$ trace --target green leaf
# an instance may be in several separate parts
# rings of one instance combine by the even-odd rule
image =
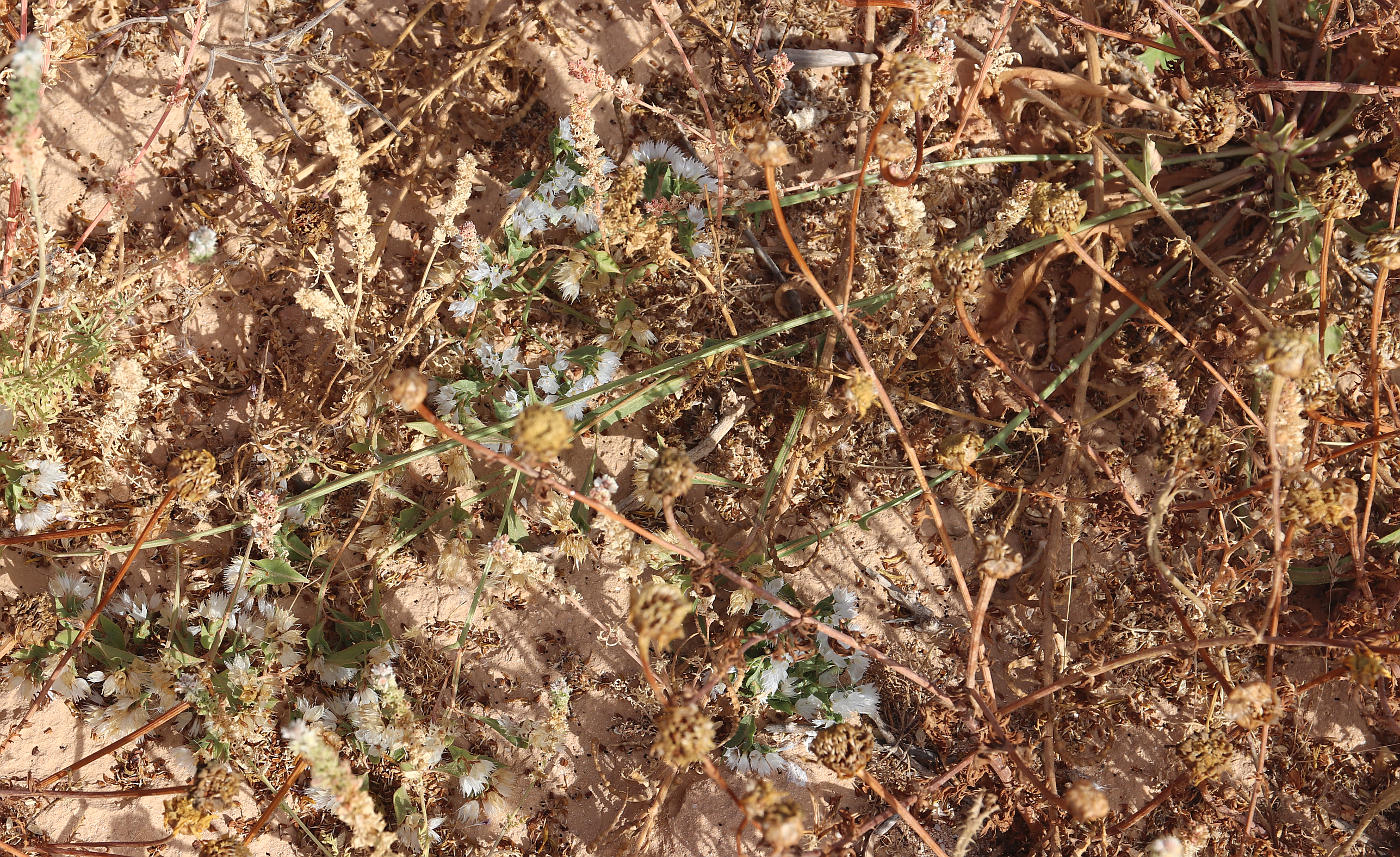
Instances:
[[[251,564],[259,569],[261,573],[254,573],[249,576],[248,583],[249,587],[288,584],[303,584],[309,582],[308,578],[299,572],[286,560],[274,557],[254,560]]]
[[[593,264],[596,270],[602,273],[615,274],[621,274],[622,270],[608,252],[603,250],[592,250]]]
[[[1339,353],[1344,346],[1347,332],[1345,327],[1335,323],[1326,329],[1324,337],[1324,360]]]
[[[1169,63],[1177,61],[1177,57],[1165,51],[1153,48],[1145,48],[1138,56],[1139,61],[1150,70],[1153,71]],[[1176,46],[1170,38],[1164,36],[1157,40],[1159,44],[1174,47]]]
[[[400,786],[394,793],[392,798],[394,813],[396,824],[402,824],[405,818],[414,812],[414,805],[406,786]]]

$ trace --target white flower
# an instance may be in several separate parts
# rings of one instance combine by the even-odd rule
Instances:
[[[854,652],[848,660],[847,669],[847,675],[851,681],[857,682],[861,681],[871,662],[870,658],[862,652]]]
[[[474,294],[451,302],[448,306],[449,311],[453,314],[454,318],[461,320],[465,320],[477,309],[478,301]]]
[[[505,406],[506,412],[509,417],[517,416],[524,409],[526,402],[522,400],[518,392],[513,389],[508,389],[501,395],[501,401]]]
[[[491,775],[497,767],[495,763],[486,759],[478,759],[459,779],[459,786],[464,796],[473,797],[480,795],[488,788]]]
[[[245,585],[252,573],[249,561],[241,555],[231,559],[222,574],[224,592],[231,593],[238,582],[241,575]]]
[[[878,719],[879,699],[878,691],[872,684],[862,684],[850,690],[838,690],[831,695],[831,710],[845,721],[860,715],[864,715],[873,719]]]
[[[568,369],[571,364],[566,352],[560,351],[556,352],[554,361],[550,364],[550,368],[557,373],[561,373]]]
[[[540,189],[543,195],[556,196],[567,195],[580,186],[581,176],[568,165],[559,162],[556,166],[557,173],[552,179],[542,185]]]
[[[599,230],[599,219],[592,213],[573,205],[559,207],[558,211],[562,218],[568,220],[579,233],[587,235]]]
[[[677,158],[684,158],[684,156],[673,144],[659,141],[645,141],[634,151],[634,157],[638,162],[643,164],[662,159],[673,162]]]
[[[794,705],[794,710],[799,716],[820,726],[830,722],[826,715],[826,707],[819,697],[811,694],[798,700]]]
[[[854,592],[844,587],[834,587],[832,592],[834,603],[832,614],[832,619],[837,623],[853,620],[856,615],[857,596]]]
[[[14,519],[15,529],[22,534],[33,533],[43,529],[53,522],[57,515],[56,507],[51,503],[41,501],[37,503],[31,511],[17,514]]]
[[[559,378],[547,367],[541,367],[540,372],[540,378],[536,385],[536,389],[548,395],[556,395],[560,389]]]
[[[456,390],[450,385],[443,385],[432,395],[431,399],[435,413],[440,417],[445,418],[454,412],[457,406],[457,397]]]
[[[571,144],[575,143],[571,127],[571,122],[569,117],[560,117],[558,125],[558,133],[561,139]]]
[[[696,241],[691,243],[690,251],[693,258],[711,258],[714,254],[713,247],[710,242]]]
[[[590,399],[585,399],[565,405],[560,411],[571,421],[577,422],[583,419],[589,400]]]
[[[621,355],[614,351],[606,350],[599,357],[595,371],[598,381],[603,384],[611,382],[616,375],[622,361]]]
[[[84,578],[64,572],[50,579],[48,586],[51,593],[60,599],[64,600],[75,598],[85,601],[94,593],[94,586]]]
[[[575,260],[562,263],[554,273],[554,281],[559,286],[561,295],[568,301],[572,302],[579,296],[581,289],[581,281],[584,271],[584,264],[580,261]]]
[[[336,795],[328,789],[317,786],[308,786],[305,791],[305,795],[312,800],[312,808],[317,811],[326,812],[334,812],[339,808],[340,802]]]
[[[465,825],[474,825],[478,823],[480,819],[481,806],[479,802],[475,801],[466,801],[459,809],[456,814],[458,822]]]
[[[792,783],[801,785],[807,782],[806,772],[775,751],[767,751],[753,750],[745,755],[732,748],[725,751],[725,762],[737,773],[753,773],[758,776],[766,778],[778,774],[786,775]]]
[[[189,245],[190,261],[197,264],[205,262],[212,258],[218,250],[217,235],[213,229],[207,226],[202,226],[190,233],[188,240]]]
[[[785,656],[772,662],[761,671],[757,678],[757,692],[759,700],[765,700],[777,691],[781,684],[787,677],[788,670],[792,663],[791,659]]]
[[[323,682],[330,685],[338,685],[348,683],[358,675],[357,670],[350,667],[333,664],[322,655],[318,654],[312,657],[309,665],[310,669],[318,674]]]
[[[65,471],[63,463],[59,461],[30,459],[25,462],[25,467],[34,472],[25,475],[21,480],[21,484],[29,491],[37,496],[51,496],[56,493],[58,486],[69,479]]]
[[[692,223],[697,231],[704,229],[707,223],[707,219],[704,209],[693,203],[687,206],[686,213],[687,217]]]
[[[296,525],[304,525],[307,521],[307,516],[304,504],[300,503],[296,503],[286,508],[283,513],[286,520]]]
[[[16,77],[23,78],[36,78],[41,74],[44,60],[44,53],[43,40],[32,34],[19,42],[14,53],[10,59],[10,65]]]

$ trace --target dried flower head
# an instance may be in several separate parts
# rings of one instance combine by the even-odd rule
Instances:
[[[792,797],[780,791],[767,780],[754,780],[751,789],[741,798],[744,811],[759,827],[764,841],[772,850],[773,854],[782,855],[799,843],[805,831],[800,806]]]
[[[206,496],[217,482],[216,460],[210,452],[202,450],[183,450],[167,465],[167,482],[179,499],[196,502]]]
[[[938,285],[950,289],[955,293],[962,294],[974,293],[982,281],[984,273],[983,257],[980,252],[961,250],[954,246],[943,246],[934,250],[929,257],[931,279]]]
[[[1356,520],[1356,510],[1359,500],[1358,484],[1350,478],[1341,477],[1320,481],[1308,473],[1301,473],[1290,482],[1282,504],[1281,517],[1285,523],[1293,523],[1304,529],[1319,524],[1342,528]]]
[[[674,704],[664,710],[656,721],[656,735],[652,754],[679,769],[685,768],[701,760],[715,749],[716,723],[699,706],[692,704]]]
[[[1012,550],[1000,535],[992,534],[982,539],[980,545],[981,557],[978,566],[978,571],[982,576],[995,580],[1006,580],[1020,573],[1023,566],[1023,559],[1020,553]]]
[[[549,461],[558,457],[571,444],[573,433],[572,422],[563,414],[547,404],[532,404],[524,409],[516,419],[512,435],[513,441],[525,454],[539,461]]]
[[[199,768],[194,779],[190,794],[193,801],[202,809],[218,812],[232,806],[239,787],[239,779],[231,766],[226,763],[210,763]]]
[[[197,835],[207,832],[215,819],[214,813],[198,807],[189,795],[181,795],[167,800],[164,805],[164,824],[171,829],[176,836],[185,835]]]
[[[893,98],[907,101],[916,111],[926,106],[932,94],[943,85],[943,78],[937,65],[928,58],[917,53],[904,51],[896,53],[888,60],[890,76],[889,81],[890,93]]]
[[[301,198],[292,206],[287,216],[286,226],[291,235],[304,245],[315,245],[330,235],[335,217],[335,207],[325,198],[315,195],[309,195]]]
[[[915,148],[906,135],[897,128],[887,123],[880,128],[875,137],[874,144],[874,152],[881,161],[890,162],[899,162],[911,159],[916,156]]]
[[[1181,742],[1176,748],[1178,754],[1185,764],[1194,784],[1198,785],[1213,778],[1227,766],[1233,757],[1234,751],[1229,738],[1224,729],[1218,727],[1192,735]]]
[[[1222,714],[1244,729],[1253,730],[1273,721],[1279,712],[1280,700],[1278,694],[1267,682],[1251,682],[1236,686],[1227,699],[1222,709]]]
[[[658,580],[654,580],[633,591],[629,611],[629,619],[644,647],[648,640],[661,650],[682,635],[682,626],[693,605],[676,585]]]
[[[1196,90],[1182,112],[1176,131],[1183,144],[1197,146],[1202,152],[1216,152],[1236,135],[1245,113],[1235,95],[1225,88],[1208,87]]]
[[[1324,171],[1315,176],[1305,189],[1305,195],[1324,218],[1351,218],[1359,215],[1367,198],[1367,194],[1354,170],[1347,168],[1332,168]]]
[[[395,370],[387,377],[386,385],[389,396],[396,406],[405,411],[414,411],[426,400],[428,393],[428,378],[420,371],[413,368]]]
[[[944,438],[939,444],[934,458],[943,469],[960,472],[969,470],[983,451],[984,444],[980,436],[971,432],[961,432]]]
[[[778,137],[770,132],[763,131],[751,142],[747,144],[745,151],[749,160],[760,168],[770,168],[777,169],[793,162],[793,158],[784,142]]]
[[[1074,230],[1087,212],[1087,204],[1078,194],[1061,183],[1037,182],[1029,198],[1025,224],[1032,231],[1040,235],[1067,234]]]
[[[699,470],[683,449],[663,445],[654,456],[637,467],[634,479],[636,491],[641,500],[654,510],[660,510],[665,503],[674,501],[685,495]]]
[[[1228,439],[1217,426],[1204,426],[1199,418],[1193,415],[1185,415],[1165,425],[1162,432],[1160,458],[1163,464],[1182,473],[1197,471],[1221,460]]]
[[[58,617],[55,607],[54,596],[47,592],[42,592],[35,595],[20,598],[4,607],[0,612],[4,617],[4,626],[11,629],[6,637],[0,641],[0,659],[16,648],[43,644],[52,638],[58,629]]]
[[[1315,336],[1298,329],[1279,326],[1263,333],[1257,342],[1257,356],[1273,373],[1282,377],[1296,380],[1305,377],[1315,371],[1320,365]]]
[[[1110,806],[1106,796],[1097,786],[1087,781],[1080,780],[1070,785],[1063,795],[1064,802],[1074,820],[1086,823],[1098,821],[1106,817],[1110,811]]]
[[[1393,271],[1400,270],[1400,229],[1382,229],[1368,238],[1366,245],[1366,258],[1373,264]]]
[[[1353,653],[1344,658],[1344,663],[1352,680],[1361,687],[1372,688],[1379,679],[1391,676],[1390,672],[1383,660],[1370,649],[1364,645],[1355,647]]]
[[[225,836],[210,840],[202,840],[197,843],[199,857],[250,857],[251,852],[248,846],[243,843],[241,839],[231,836]]]
[[[1185,857],[1185,846],[1181,839],[1175,836],[1168,835],[1159,837],[1149,844],[1143,857]]]
[[[858,416],[863,417],[878,400],[878,396],[872,379],[869,374],[862,370],[856,370],[846,382],[844,390],[844,398],[850,410]]]
[[[852,777],[864,770],[871,760],[874,744],[874,736],[869,726],[860,720],[848,720],[819,731],[812,741],[810,747],[812,753],[820,762],[841,777]]]

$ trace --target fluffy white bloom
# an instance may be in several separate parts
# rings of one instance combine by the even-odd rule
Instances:
[[[31,511],[16,514],[14,520],[16,530],[22,534],[34,533],[43,529],[53,522],[57,516],[57,510],[53,503],[39,501]]]
[[[872,684],[862,684],[850,690],[838,690],[831,695],[831,710],[845,721],[860,715],[864,715],[873,719],[878,719],[879,699],[878,691]]]
[[[649,140],[640,144],[634,153],[634,158],[640,163],[644,164],[658,160],[665,160],[673,162],[678,158],[685,158],[684,154],[671,143]]]
[[[557,163],[556,168],[557,172],[553,178],[541,185],[540,189],[541,195],[552,197],[567,195],[580,186],[582,177],[568,165],[563,163]]]
[[[566,417],[575,422],[582,420],[586,411],[589,400],[584,399],[566,405],[560,410]]]
[[[159,610],[162,600],[159,594],[150,596],[140,593],[133,594],[127,590],[122,590],[108,606],[107,612],[119,616],[129,616],[138,622],[148,621],[153,613]]]
[[[244,557],[240,555],[231,559],[229,563],[222,572],[223,588],[225,592],[232,592],[241,575],[245,586],[253,571],[250,562]]]
[[[465,320],[477,309],[478,301],[474,294],[459,299],[449,303],[448,308],[455,318],[459,320]]]
[[[318,654],[313,656],[308,667],[314,672],[318,674],[323,682],[330,685],[338,685],[348,683],[356,677],[357,671],[352,668],[331,663],[322,655]]]
[[[487,284],[492,288],[500,288],[510,276],[510,271],[504,268],[493,266],[483,261],[464,274],[467,279],[478,284]]]
[[[691,243],[690,251],[693,258],[711,258],[714,254],[713,247],[710,242],[697,241]]]
[[[479,759],[473,763],[459,779],[459,786],[464,796],[473,797],[480,795],[488,788],[491,775],[496,769],[496,763],[486,759]]]
[[[732,748],[725,751],[724,757],[727,764],[737,773],[752,773],[760,777],[770,777],[780,774],[785,776],[793,783],[799,785],[806,784],[808,778],[805,771],[775,751],[754,750],[743,754]]]
[[[36,496],[51,496],[56,493],[59,485],[68,480],[69,476],[65,471],[63,463],[59,461],[31,459],[24,462],[25,467],[33,472],[27,474],[22,477],[21,483],[24,488]]]
[[[313,810],[324,812],[334,812],[338,809],[340,804],[339,800],[332,791],[318,786],[308,786],[305,791],[305,795],[311,799]]]
[[[456,817],[459,823],[470,826],[479,823],[481,812],[481,806],[479,802],[474,800],[463,803],[456,813]]]
[[[522,400],[518,392],[513,389],[508,389],[501,395],[501,401],[505,406],[507,415],[513,417],[519,414],[524,409],[526,402]]]
[[[760,700],[764,700],[776,692],[783,681],[787,678],[788,670],[792,663],[791,659],[785,656],[773,661],[760,672],[757,678],[757,695]]]
[[[93,594],[94,590],[93,584],[84,578],[64,572],[57,575],[49,580],[48,587],[52,594],[62,600],[73,598],[85,601]]]
[[[838,623],[849,621],[855,618],[856,614],[857,597],[855,593],[847,588],[838,586],[834,588],[832,592],[834,603],[832,615],[833,621]]]
[[[399,840],[413,853],[421,853],[423,849],[420,836],[422,829],[410,824],[406,824],[398,829]],[[441,835],[436,831],[446,820],[442,817],[428,818],[425,825],[430,843],[438,843],[441,839]]]
[[[705,211],[698,205],[693,203],[687,206],[686,214],[687,218],[694,224],[696,231],[704,229],[707,223],[707,219]]]
[[[10,59],[10,65],[16,77],[25,78],[37,78],[42,72],[44,57],[43,40],[32,34],[19,42],[14,53]]]
[[[205,262],[212,258],[218,250],[217,235],[213,229],[207,226],[202,226],[190,233],[188,240],[190,261],[197,264]]]
[[[607,350],[599,356],[595,372],[598,381],[603,384],[609,383],[615,378],[622,361],[621,355],[615,351]]]
[[[548,395],[557,395],[560,389],[559,378],[547,367],[541,367],[540,371],[541,375],[539,380],[536,384],[536,389]]]
[[[446,418],[454,412],[457,406],[457,397],[456,390],[450,385],[443,385],[430,397],[435,412],[439,417]]]
[[[558,126],[558,133],[560,138],[572,145],[576,143],[572,133],[570,118],[566,116],[559,119]]]
[[[515,346],[508,347],[498,354],[491,345],[483,342],[478,345],[477,354],[484,368],[496,376],[501,376],[513,373],[526,367],[518,361],[519,348]]]
[[[566,205],[557,209],[561,218],[571,223],[579,233],[586,235],[598,231],[599,227],[598,217],[586,210],[573,205]]]

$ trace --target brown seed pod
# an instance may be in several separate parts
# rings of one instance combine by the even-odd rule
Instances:
[[[164,823],[176,836],[185,835],[197,835],[208,831],[215,818],[214,814],[198,807],[189,795],[181,795],[168,799],[164,804]]]
[[[212,454],[206,450],[186,450],[179,453],[167,467],[167,481],[179,499],[196,502],[206,496],[217,482],[216,460]]]
[[[1273,373],[1282,377],[1296,380],[1311,374],[1320,366],[1315,336],[1298,329],[1283,327],[1276,327],[1262,334],[1256,346],[1257,356]]]
[[[532,404],[524,409],[516,419],[512,435],[513,441],[525,454],[539,461],[552,461],[568,448],[572,440],[573,428],[571,421],[563,414],[547,404]]]
[[[239,786],[239,779],[232,767],[225,763],[211,763],[199,768],[194,779],[191,790],[191,798],[199,808],[215,812],[221,811],[233,805]]]
[[[674,640],[682,636],[683,623],[693,606],[690,600],[685,597],[677,586],[663,581],[652,581],[633,591],[629,612],[629,619],[643,645],[649,641],[662,650]]]
[[[792,798],[785,795],[774,800],[762,814],[758,820],[761,825],[763,841],[777,854],[782,854],[794,847],[802,840],[805,830],[800,805]]]
[[[1354,170],[1347,168],[1335,168],[1325,170],[1314,177],[1303,193],[1324,218],[1351,218],[1359,215],[1367,198],[1367,194]]]
[[[1383,229],[1367,239],[1366,248],[1367,259],[1373,264],[1393,271],[1400,270],[1400,229]]]
[[[981,558],[978,565],[978,572],[985,577],[995,580],[1006,580],[1020,573],[1023,566],[1023,559],[1020,553],[1012,550],[1000,535],[992,534],[981,540]]]
[[[1061,183],[1037,182],[1031,194],[1025,224],[1030,230],[1040,235],[1067,234],[1074,230],[1087,212],[1087,204],[1078,194]]]
[[[939,465],[947,470],[964,471],[970,469],[982,452],[984,444],[980,436],[971,432],[962,432],[944,438],[939,445],[934,458]]]
[[[1081,780],[1073,783],[1064,793],[1063,798],[1065,804],[1074,820],[1086,823],[1098,821],[1106,817],[1110,811],[1110,806],[1106,796],[1098,787],[1089,782]]]
[[[1223,88],[1210,87],[1196,90],[1182,112],[1182,118],[1175,130],[1183,143],[1196,146],[1203,152],[1216,152],[1235,136],[1245,114],[1234,94]]]
[[[768,132],[762,132],[755,140],[747,144],[745,151],[746,155],[750,161],[760,168],[779,168],[793,162],[793,158],[784,142],[778,137]]]
[[[691,704],[674,704],[663,711],[656,721],[656,736],[653,746],[653,755],[681,770],[701,760],[715,749],[716,723],[698,706]]]
[[[1359,646],[1343,660],[1351,679],[1357,684],[1368,689],[1373,687],[1379,679],[1392,675],[1383,660],[1367,647]]]
[[[386,385],[389,396],[396,406],[405,411],[415,411],[427,398],[429,386],[427,377],[419,370],[412,368],[395,370],[387,378]]]
[[[1280,700],[1278,695],[1270,685],[1264,682],[1251,682],[1235,687],[1222,708],[1222,714],[1244,729],[1253,730],[1273,721],[1279,712]]]
[[[1233,757],[1234,749],[1225,730],[1218,727],[1189,737],[1176,747],[1177,752],[1184,763],[1195,785],[1199,785],[1213,778],[1227,766]]]
[[[884,124],[874,138],[874,152],[881,161],[890,162],[899,162],[915,158],[916,152],[915,147],[903,132],[888,124]]]
[[[942,81],[937,67],[928,58],[912,52],[898,52],[888,59],[890,76],[889,84],[891,97],[909,102],[916,111],[922,109],[928,102],[932,94],[940,88]]]
[[[873,754],[874,736],[869,726],[860,721],[846,721],[820,730],[811,743],[811,752],[824,765],[841,777],[854,777],[866,768]]]
[[[982,253],[962,250],[952,246],[946,246],[935,249],[929,257],[931,279],[938,285],[951,290],[956,294],[974,295],[978,287],[982,283],[985,271]]]
[[[199,857],[250,857],[252,851],[239,839],[228,835],[210,840],[204,840],[197,842]]]
[[[683,449],[663,446],[653,458],[638,467],[634,480],[640,499],[653,509],[661,509],[666,502],[677,500],[688,491],[695,476],[699,470]]]

